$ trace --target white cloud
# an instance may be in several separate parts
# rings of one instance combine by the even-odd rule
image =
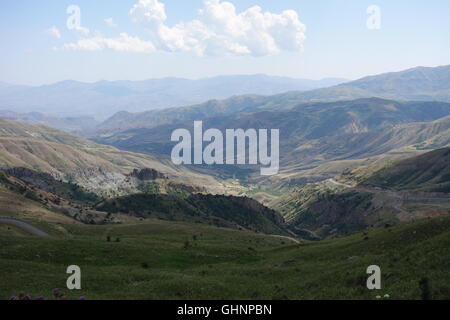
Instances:
[[[131,8],[129,13],[132,18],[134,22],[140,22],[153,23],[157,25],[164,22],[167,18],[165,11],[165,5],[157,0],[138,0],[140,1]]]
[[[150,42],[144,41],[136,37],[132,37],[125,33],[121,33],[118,38],[106,38],[98,36],[79,40],[77,42],[64,44],[63,49],[68,50],[93,51],[100,51],[108,49],[115,51],[128,52],[147,53],[155,51],[154,45]]]
[[[262,56],[279,53],[281,51],[302,51],[306,28],[300,21],[297,13],[293,10],[286,10],[278,14],[263,11],[261,7],[254,6],[238,14],[234,5],[229,2],[217,0],[204,0],[204,6],[199,12],[198,19],[179,23],[171,27],[165,24],[167,17],[164,4],[156,0],[140,0],[131,9],[129,13],[134,22],[140,23],[152,32],[155,44],[159,50],[175,52],[180,51],[194,52],[199,55],[218,55],[229,54]]]
[[[47,34],[49,34],[49,35],[58,39],[61,39],[61,34],[59,30],[59,29],[54,26],[46,30]]]
[[[141,52],[152,52],[157,50],[169,52],[192,52],[200,56],[211,55],[242,55],[263,56],[276,54],[282,51],[302,51],[305,38],[306,27],[299,19],[297,12],[293,10],[286,10],[278,14],[264,11],[258,6],[254,6],[239,13],[231,2],[216,0],[204,0],[203,7],[199,12],[197,19],[185,22],[180,22],[172,26],[166,24],[167,16],[164,4],[158,0],[140,0],[130,9],[129,14],[133,21],[142,25],[149,31],[152,37],[151,41],[145,41],[136,37],[132,37],[122,32],[118,38],[104,38],[99,35],[94,37],[82,39],[74,43],[65,44],[63,48],[71,50],[102,50],[109,49],[118,51]],[[88,28],[78,28],[80,33],[86,36],[90,33]],[[111,26],[115,25],[111,17],[104,21]]]
[[[113,27],[113,28],[118,26],[113,20],[113,18],[108,18],[104,20],[109,27]]]

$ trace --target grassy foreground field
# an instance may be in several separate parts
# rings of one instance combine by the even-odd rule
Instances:
[[[388,294],[391,299],[420,299],[424,289],[418,284],[426,277],[432,299],[450,299],[450,217],[441,217],[393,227],[371,230],[340,239],[306,243],[297,243],[291,239],[193,224],[148,220],[140,223],[109,226],[95,226],[61,223],[57,224],[33,223],[51,234],[50,238],[33,237],[12,229],[8,234],[3,226],[0,230],[0,299],[7,299],[22,292],[35,296],[51,297],[53,288],[62,288],[69,298],[75,299],[81,296],[91,299],[371,299]],[[82,290],[70,291],[66,289],[66,268],[73,264],[80,266],[82,274]],[[367,266],[376,264],[382,268],[382,290],[371,291],[366,288]]]

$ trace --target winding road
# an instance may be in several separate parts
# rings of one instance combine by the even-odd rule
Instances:
[[[29,224],[21,220],[13,218],[0,218],[0,223],[2,223],[16,226],[34,235],[41,237],[49,237],[49,235],[48,234]]]

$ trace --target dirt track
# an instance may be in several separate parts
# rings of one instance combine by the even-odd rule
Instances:
[[[29,224],[21,220],[20,220],[13,218],[0,218],[0,223],[8,224],[13,225],[22,229],[34,235],[41,237],[49,237],[49,235],[48,234]]]

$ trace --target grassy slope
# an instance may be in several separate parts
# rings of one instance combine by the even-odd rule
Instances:
[[[8,224],[0,223],[0,234],[3,236],[15,236],[13,237],[22,236],[28,236],[31,234],[30,233],[20,228],[13,225]]]
[[[450,278],[448,257],[450,253],[450,219],[446,217],[427,220],[385,229],[371,230],[368,235],[358,234],[345,238],[315,243],[296,244],[290,240],[251,233],[191,224],[156,221],[135,225],[105,226],[63,225],[70,235],[48,238],[0,236],[0,279],[1,287],[0,298],[5,299],[22,291],[35,295],[49,296],[53,287],[65,287],[66,276],[65,270],[68,265],[77,264],[82,268],[82,290],[70,293],[71,297],[83,295],[90,299],[336,299],[375,299],[376,295],[388,294],[394,299],[420,299],[419,281],[425,276],[429,278],[433,299],[450,299]],[[382,291],[368,291],[365,286],[367,267],[373,264],[380,265],[382,272]],[[191,241],[188,249],[183,249],[185,240]],[[106,242],[106,235],[112,235],[113,242]],[[120,236],[120,242],[113,241]]]
[[[44,225],[45,228],[49,227],[51,229],[58,229],[58,224],[64,223],[65,224],[79,224],[75,220],[49,210],[44,206],[38,202],[15,191],[10,190],[7,185],[0,184],[0,217],[10,217],[19,218],[26,221],[39,222],[45,222]]]
[[[386,188],[390,188],[404,190],[416,190],[438,192],[450,192],[450,148],[442,148],[419,156],[394,163],[376,172],[366,180],[362,181],[362,185],[376,186]]]

